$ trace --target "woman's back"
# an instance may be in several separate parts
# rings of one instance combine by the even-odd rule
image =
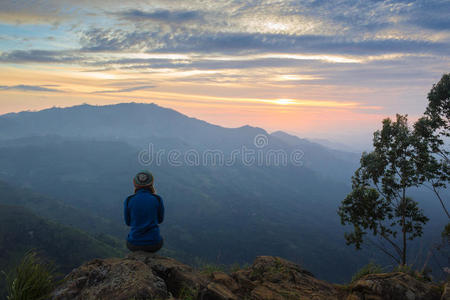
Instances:
[[[128,241],[136,245],[154,243],[160,242],[161,238],[158,224],[162,223],[164,215],[162,200],[158,195],[151,194],[148,190],[143,189],[139,190],[133,195],[127,198],[127,212],[124,216],[128,216],[128,220],[124,219],[127,225],[132,226],[128,237]]]
[[[162,198],[158,195],[156,195],[153,186],[153,177],[149,171],[142,171],[136,175],[133,181],[135,186],[135,193],[127,198],[124,203],[124,219],[126,224],[131,227],[130,231],[127,238],[127,245],[129,249],[133,251],[140,250],[149,251],[153,252],[159,250],[162,246],[163,240],[161,236],[158,224],[162,223],[164,219],[164,207]]]

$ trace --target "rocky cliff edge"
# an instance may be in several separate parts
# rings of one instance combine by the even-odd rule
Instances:
[[[219,300],[242,300],[246,299],[263,300],[301,299],[328,300],[402,300],[450,300],[450,287],[448,283],[444,288],[432,283],[420,281],[405,273],[391,273],[367,275],[354,283],[344,286],[331,284],[316,278],[310,272],[291,262],[278,257],[264,256],[257,257],[251,267],[228,274],[221,272],[206,274],[196,271],[190,267],[173,259],[143,252],[135,252],[124,258],[96,259],[84,264],[67,275],[64,281],[52,294],[51,298],[56,300],[75,299],[142,300],[146,299]]]

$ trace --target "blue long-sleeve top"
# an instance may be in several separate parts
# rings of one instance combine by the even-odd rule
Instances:
[[[135,194],[128,197],[124,202],[124,218],[126,225],[130,226],[131,228],[127,238],[128,242],[134,245],[151,245],[158,244],[162,239],[158,224],[162,223],[164,219],[164,206],[162,198],[159,195],[153,194],[149,191],[144,189],[140,189]]]

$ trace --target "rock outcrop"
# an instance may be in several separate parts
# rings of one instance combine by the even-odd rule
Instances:
[[[299,299],[324,300],[359,300],[366,299],[379,300],[383,299],[434,300],[444,299],[439,287],[429,283],[422,282],[404,273],[372,274],[366,276],[345,288],[316,279],[312,274],[293,263],[277,257],[263,256],[257,257],[252,265],[248,268],[228,274],[221,272],[214,272],[207,274],[197,272],[190,267],[173,259],[143,252],[135,252],[122,259],[114,258],[101,260],[97,259],[87,263],[74,270],[66,276],[65,280],[52,294],[51,298],[56,300],[77,299],[107,299],[122,300],[137,299],[230,300],[252,299],[257,300]]]
[[[256,258],[253,264],[250,268],[244,270],[240,270],[229,275],[221,272],[212,273],[208,278],[210,283],[202,292],[203,299],[251,299],[266,300],[271,299],[275,300],[290,299],[326,299],[335,300],[339,299],[339,291],[333,285],[317,279],[309,272],[300,268],[298,265],[277,257],[261,256]]]
[[[439,287],[431,283],[418,280],[407,274],[398,272],[399,273],[369,274],[360,279],[351,286],[351,293],[347,300],[363,300],[367,299],[380,300],[395,300],[399,299],[412,300],[437,300],[441,299],[441,291]]]
[[[450,282],[448,282],[444,285],[444,289],[442,295],[441,300],[450,300]]]

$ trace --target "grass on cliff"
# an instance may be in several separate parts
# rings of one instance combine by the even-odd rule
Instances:
[[[19,265],[11,272],[7,276],[7,300],[35,300],[46,299],[55,286],[55,273],[53,268],[51,265],[44,263],[40,260],[35,252],[31,251],[26,254]]]
[[[197,299],[198,294],[198,290],[194,288],[186,286],[184,286],[180,291],[178,295],[177,294],[177,298],[185,300],[193,300]]]
[[[197,257],[195,260],[193,265],[196,270],[205,275],[210,275],[215,272],[221,272],[229,274],[232,273],[239,271],[240,270],[247,269],[251,266],[247,263],[243,264],[242,265],[236,262],[230,265],[224,264],[217,264],[209,262]]]
[[[383,273],[383,267],[373,262],[369,262],[368,264],[364,266],[359,270],[352,276],[351,282],[354,282],[358,280],[364,276],[370,274],[376,274]]]
[[[408,274],[418,280],[425,282],[429,282],[433,281],[429,273],[430,270],[425,269],[421,271],[417,270],[414,270],[411,266],[407,265],[399,265],[394,268],[392,272],[400,272]]]
[[[393,268],[390,272],[399,272],[407,274],[413,277],[418,280],[425,282],[429,282],[431,279],[426,271],[422,271],[414,270],[412,266],[408,265],[398,265]],[[377,264],[373,262],[371,262],[364,266],[359,270],[352,276],[351,283],[352,283],[360,279],[366,275],[371,274],[376,274],[388,272],[382,266]]]

